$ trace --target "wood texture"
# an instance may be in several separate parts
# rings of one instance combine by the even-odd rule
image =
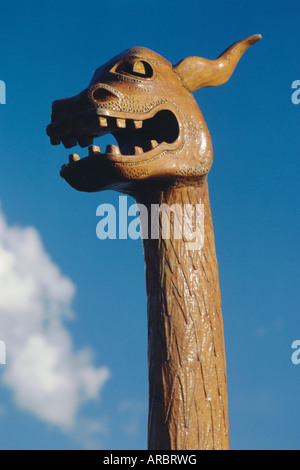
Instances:
[[[189,90],[193,92],[202,87],[213,86],[218,86],[224,84],[231,76],[239,60],[245,51],[252,45],[261,39],[261,35],[257,34],[244,39],[237,42],[221,54],[219,58],[215,60],[210,60],[199,57],[190,57],[183,60],[174,67],[175,71]]]
[[[148,445],[151,450],[181,449],[224,450],[229,448],[226,367],[218,270],[207,184],[205,180],[200,187],[174,188],[159,192],[143,193],[138,200],[150,208],[154,199],[159,204],[178,205],[183,208],[185,204],[204,204],[205,216],[204,248],[200,250],[186,250],[186,239],[163,239],[161,229],[158,240],[144,239],[148,304],[148,349],[149,371],[149,414]],[[172,235],[174,228],[174,217],[171,217]]]
[[[183,238],[176,238],[171,228],[171,237],[165,237],[163,231],[163,218],[161,214],[158,237],[144,238],[148,308],[149,403],[149,450],[174,450],[229,449],[226,370],[223,325],[218,271],[207,183],[207,175],[212,165],[213,157],[211,138],[202,114],[191,92],[203,86],[217,86],[228,80],[245,50],[260,39],[261,35],[255,35],[235,43],[213,62],[199,57],[188,57],[175,66],[158,54],[143,47],[130,48],[112,59],[95,71],[91,82],[87,88],[74,97],[53,102],[51,123],[46,129],[53,145],[63,144],[66,148],[90,146],[88,156],[82,159],[75,152],[70,155],[68,164],[62,167],[61,176],[74,188],[80,191],[91,192],[112,189],[135,197],[138,202],[146,206],[150,218],[152,205],[175,206],[174,213],[169,213],[173,228],[187,206],[195,210],[200,203],[204,206],[204,247],[190,249],[183,230]],[[104,153],[93,143],[94,139],[112,133],[118,144],[108,145]]]

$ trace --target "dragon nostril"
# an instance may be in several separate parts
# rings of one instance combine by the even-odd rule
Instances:
[[[115,94],[104,88],[98,88],[93,91],[92,96],[93,100],[97,102],[103,102],[116,100],[120,99]]]

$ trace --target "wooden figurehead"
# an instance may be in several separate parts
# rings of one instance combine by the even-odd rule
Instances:
[[[149,231],[143,238],[148,304],[149,419],[148,449],[167,450],[229,449],[226,365],[219,279],[207,183],[207,175],[211,167],[213,158],[211,139],[205,121],[192,93],[201,87],[221,85],[228,80],[245,50],[260,39],[261,35],[255,35],[237,42],[229,48],[217,59],[212,61],[197,57],[188,57],[175,66],[149,49],[138,47],[128,49],[96,70],[89,86],[75,97],[54,101],[52,109],[52,119],[47,131],[53,145],[63,144],[68,149],[78,144],[82,147],[89,146],[89,155],[82,159],[76,154],[71,154],[69,163],[62,168],[61,175],[72,187],[80,191],[91,192],[113,189],[134,197],[139,204],[148,209],[149,218],[146,225],[151,226],[151,210],[152,206],[169,208],[170,236],[165,238],[163,231],[163,213],[159,211],[157,236],[153,237]],[[182,230],[181,237],[175,236],[175,226],[184,214],[191,209],[203,208],[201,243],[192,246]],[[93,139],[109,133],[113,135],[119,145],[109,145],[104,154],[93,144]]]

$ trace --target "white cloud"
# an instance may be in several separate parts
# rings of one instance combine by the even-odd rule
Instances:
[[[280,319],[275,319],[274,321],[267,326],[264,326],[262,325],[257,328],[255,332],[255,336],[258,338],[264,338],[274,333],[282,330],[283,326],[283,321]]]
[[[130,399],[122,401],[119,405],[120,416],[120,426],[122,430],[127,436],[131,437],[138,436],[141,431],[141,425],[142,421],[146,414],[147,410],[147,403],[139,401],[134,401]]]
[[[71,435],[74,441],[78,442],[83,449],[90,450],[97,450],[106,448],[105,443],[106,438],[110,435],[111,431],[111,423],[110,419],[106,416],[101,415],[101,418],[97,417],[91,418],[80,417],[77,421],[76,426],[72,430]]]
[[[89,349],[74,351],[71,335],[64,325],[64,320],[74,316],[70,305],[75,293],[75,288],[71,280],[63,275],[47,254],[37,231],[33,228],[9,227],[0,210],[0,339],[6,343],[6,366],[1,366],[2,376],[2,383],[12,390],[15,402],[19,407],[33,413],[36,417],[70,431],[76,428],[81,405],[90,400],[98,398],[101,390],[110,375],[106,367],[95,368],[92,364],[92,355]]]

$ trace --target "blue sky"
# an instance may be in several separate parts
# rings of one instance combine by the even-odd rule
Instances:
[[[0,12],[0,79],[6,83],[6,105],[0,105],[0,337],[7,345],[7,364],[0,366],[0,449],[146,449],[147,417],[147,386],[146,297],[141,240],[99,240],[96,236],[96,208],[103,203],[118,204],[118,194],[110,191],[96,194],[81,194],[70,188],[59,176],[60,166],[66,162],[68,151],[62,147],[51,147],[45,129],[50,119],[52,100],[77,94],[87,86],[95,69],[113,56],[131,46],[144,46],[156,51],[174,63],[188,56],[216,57],[232,43],[251,34],[260,33],[264,39],[246,52],[230,81],[222,87],[201,89],[194,94],[213,136],[214,164],[209,176],[209,183],[220,275],[228,369],[230,436],[232,449],[299,449],[300,394],[300,367],[292,364],[292,342],[300,339],[299,299],[299,132],[300,107],[291,103],[292,81],[300,79],[299,58],[300,43],[299,28],[300,4],[295,1],[200,1],[178,2],[168,1],[56,1],[1,1]],[[87,151],[79,149],[78,153],[84,157]]]

